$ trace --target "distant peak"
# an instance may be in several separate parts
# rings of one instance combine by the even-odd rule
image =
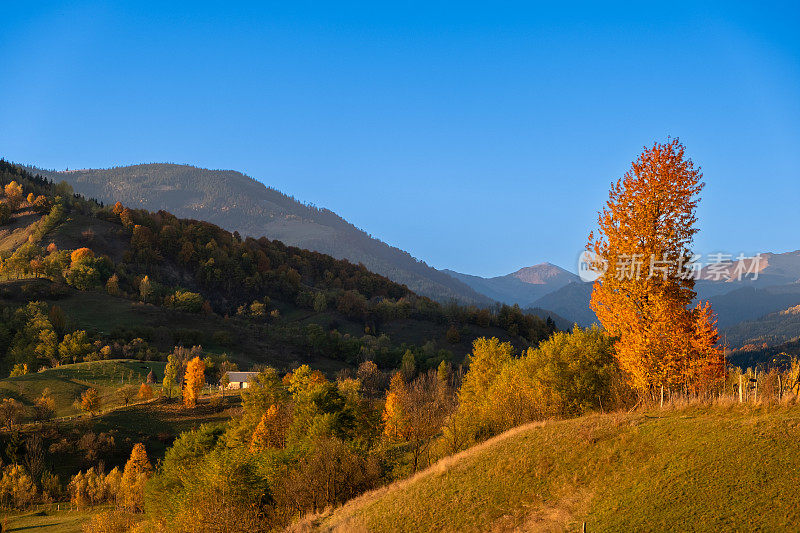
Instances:
[[[577,277],[573,274],[562,268],[549,262],[545,262],[531,266],[522,268],[510,275],[515,277],[526,283],[535,284],[548,284],[555,281],[565,284]]]

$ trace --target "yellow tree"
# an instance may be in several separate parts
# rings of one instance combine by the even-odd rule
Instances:
[[[13,181],[5,185],[4,190],[6,196],[13,209],[17,208],[22,200],[23,196],[23,191],[22,186],[15,181]]]
[[[89,388],[81,395],[80,405],[81,409],[87,412],[91,415],[100,409],[101,402],[101,398],[98,390],[93,388]]]
[[[277,405],[272,404],[263,415],[252,436],[250,450],[252,452],[269,448],[281,448],[285,445],[287,426],[287,422],[285,414]]]
[[[152,466],[147,455],[145,447],[142,443],[136,443],[133,448],[130,457],[125,466],[120,484],[118,497],[123,507],[129,511],[134,512],[143,510],[144,498],[144,487],[152,472]]]
[[[82,247],[75,250],[71,252],[70,257],[72,266],[74,266],[82,261],[93,258],[94,254],[92,250],[86,247]]]
[[[587,249],[594,254],[592,268],[605,273],[594,283],[591,305],[604,328],[617,339],[615,349],[620,365],[629,375],[634,386],[642,392],[656,387],[693,386],[701,376],[694,370],[720,358],[715,348],[716,332],[708,305],[696,311],[688,308],[695,296],[691,264],[691,246],[696,232],[696,208],[703,185],[701,173],[685,155],[685,147],[675,138],[645,149],[622,178],[612,185],[608,201],[600,214],[598,235],[590,234]]]
[[[404,408],[405,398],[409,393],[401,372],[396,372],[393,376],[390,383],[390,387],[386,397],[384,408],[382,414],[382,420],[384,424],[384,435],[391,440],[405,440],[408,436],[410,427],[408,418]]]
[[[183,391],[183,399],[185,407],[192,407],[196,406],[198,396],[200,391],[205,383],[205,363],[197,356],[188,362],[185,377],[185,383]]]

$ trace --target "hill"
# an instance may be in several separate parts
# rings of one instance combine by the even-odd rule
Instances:
[[[592,283],[588,283],[581,281],[576,281],[568,284],[554,291],[539,298],[533,302],[533,306],[550,309],[562,316],[567,317],[584,326],[591,324],[597,321],[596,317],[589,305],[592,289]]]
[[[407,286],[416,293],[441,301],[456,299],[464,303],[488,305],[490,300],[464,284],[414,258],[410,254],[372,237],[329,210],[304,204],[241,173],[230,170],[210,170],[186,165],[164,164],[143,164],[123,167],[57,172],[31,168],[34,173],[39,173],[57,182],[64,180],[82,194],[108,203],[121,202],[127,206],[155,211],[164,210],[181,217],[208,221],[245,236],[266,237],[283,242],[287,245],[312,250],[357,264],[362,263],[370,270]]]
[[[585,521],[587,531],[784,530],[793,528],[800,518],[800,500],[794,482],[799,474],[796,458],[800,450],[800,409],[796,407],[752,407],[733,405],[718,407],[693,407],[689,409],[589,415],[577,419],[530,424],[519,427],[437,464],[413,477],[366,494],[332,511],[307,518],[293,526],[293,531],[546,531],[579,530]]]
[[[725,329],[725,335],[730,346],[734,348],[739,348],[749,345],[759,346],[765,344],[769,346],[778,345],[797,338],[800,331],[800,304],[775,313],[768,314],[756,320],[745,321]]]
[[[779,311],[795,305],[800,304],[800,284],[790,284],[786,285],[761,287],[749,286],[744,286],[724,294],[710,297],[709,300],[719,317],[719,325],[724,333],[740,322],[753,320],[771,313]],[[796,331],[795,335],[800,335],[800,331]]]
[[[469,351],[473,338],[488,335],[512,341],[519,349],[538,342],[553,330],[541,318],[504,305],[488,310],[440,304],[353,263],[267,239],[242,238],[210,223],[178,218],[165,211],[134,210],[118,204],[111,208],[72,194],[68,184],[57,185],[0,160],[0,186],[19,181],[23,190],[4,224],[0,224],[0,312],[5,320],[0,328],[0,372],[7,373],[14,364],[28,363],[31,370],[66,362],[139,354],[140,358],[163,359],[176,346],[202,345],[212,355],[232,359],[246,367],[262,362],[285,370],[307,362],[330,373],[369,359],[386,368],[396,368],[405,352],[412,352],[420,370],[435,366],[444,360],[460,361]],[[82,332],[79,353],[72,354],[64,343],[73,332]]]
[[[489,297],[494,300],[511,305],[517,304],[523,307],[530,307],[538,299],[547,294],[554,292],[568,284],[579,280],[578,276],[550,263],[543,263],[537,265],[526,267],[507,275],[488,278],[459,273],[451,270],[444,270],[447,274],[468,285],[476,291]]]
[[[145,381],[149,372],[153,371],[159,383],[163,378],[164,362],[148,362],[133,360],[106,360],[67,365],[14,377],[0,379],[0,397],[13,397],[24,405],[32,406],[45,388],[49,389],[54,400],[55,416],[67,416],[81,413],[75,401],[87,388],[95,388],[100,392],[104,409],[116,407],[122,404],[122,399],[113,394],[124,384],[133,384],[137,386]]]

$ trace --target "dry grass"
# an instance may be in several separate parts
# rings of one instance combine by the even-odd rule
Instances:
[[[304,518],[289,529],[296,531],[577,531],[585,520],[590,531],[786,529],[800,520],[800,495],[795,487],[800,475],[800,409],[793,399],[741,406],[735,398],[704,402],[673,402],[664,409],[646,409],[525,425],[442,461],[411,478],[371,492],[334,509]]]

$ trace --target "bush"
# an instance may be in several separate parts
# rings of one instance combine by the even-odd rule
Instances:
[[[134,518],[132,514],[123,511],[115,510],[111,510],[101,512],[92,516],[89,521],[84,527],[84,533],[124,533],[130,531],[135,524]]]
[[[165,299],[164,303],[166,307],[168,307],[184,311],[197,313],[201,311],[204,302],[203,298],[200,294],[181,289],[179,289]]]
[[[510,343],[501,343],[496,339],[479,339],[475,341],[469,369],[459,392],[459,408],[446,425],[443,435],[453,451],[487,438],[526,422],[553,417],[576,416],[595,409],[613,409],[621,406],[632,398],[632,393],[614,357],[613,339],[596,327],[582,330],[576,326],[572,332],[558,332],[535,349],[531,348],[521,357],[513,358]]]

